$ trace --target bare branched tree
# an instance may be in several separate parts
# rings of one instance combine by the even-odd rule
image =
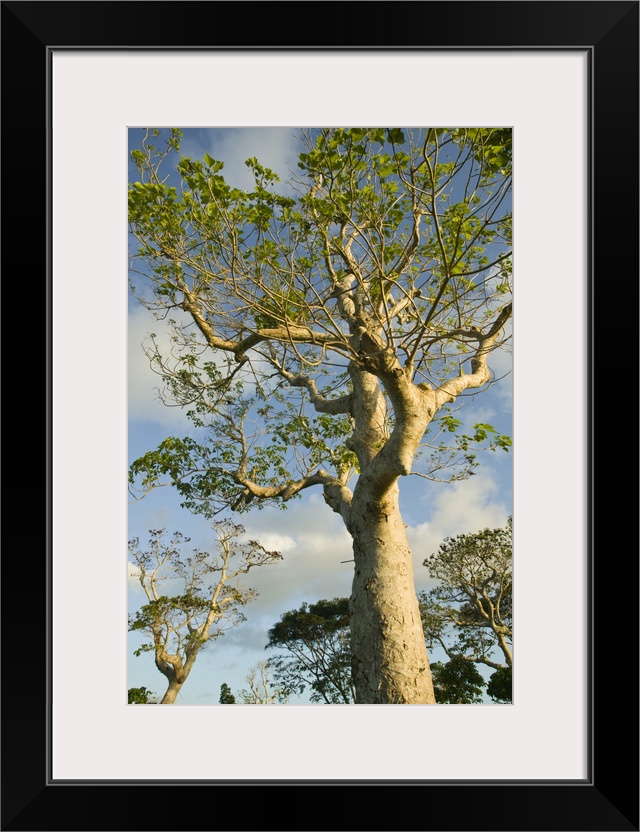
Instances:
[[[150,530],[149,549],[142,551],[137,537],[129,541],[129,553],[138,571],[138,579],[148,602],[129,618],[129,631],[139,631],[151,638],[134,652],[136,656],[148,651],[153,652],[156,666],[166,679],[169,686],[159,704],[173,704],[187,679],[202,648],[245,619],[240,609],[256,597],[255,589],[241,587],[239,581],[251,568],[275,562],[282,557],[278,552],[268,551],[256,541],[243,541],[244,528],[227,520],[214,522],[218,551],[214,554],[195,549],[190,556],[183,556],[181,549],[190,539],[177,532],[167,541],[165,530]]]
[[[284,688],[272,683],[270,669],[266,661],[258,661],[250,670],[246,677],[248,688],[240,690],[238,694],[242,704],[283,704],[287,702],[289,697]]]

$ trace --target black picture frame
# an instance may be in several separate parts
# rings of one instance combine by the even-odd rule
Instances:
[[[638,830],[638,567],[637,526],[630,530],[627,518],[638,516],[625,500],[627,473],[637,482],[636,466],[629,461],[628,403],[621,416],[618,401],[635,393],[626,380],[631,336],[637,355],[638,215],[638,2],[384,2],[360,3],[160,2],[152,15],[149,2],[2,2],[3,207],[5,302],[9,314],[33,346],[36,332],[46,341],[31,352],[33,375],[28,387],[10,352],[5,379],[10,409],[39,388],[45,393],[46,430],[24,442],[34,455],[10,466],[10,492],[43,514],[42,534],[6,547],[3,560],[2,830],[174,830],[183,829],[304,830],[328,829],[600,831]],[[48,779],[50,687],[49,590],[51,492],[50,172],[49,168],[50,58],[54,48],[95,50],[169,48],[266,49],[582,49],[590,53],[591,115],[590,249],[589,466],[590,720],[588,779],[583,782],[490,780],[491,753],[499,753],[499,738],[475,737],[461,753],[479,753],[486,739],[487,781],[430,783],[351,780],[293,781],[227,782],[138,781],[57,783]],[[29,272],[27,299],[15,278],[22,268]],[[623,284],[623,308],[613,292],[612,282]],[[217,790],[242,789],[223,801]],[[28,596],[25,600],[25,569],[29,571]]]

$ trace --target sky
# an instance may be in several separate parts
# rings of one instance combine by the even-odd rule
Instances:
[[[349,596],[353,569],[350,539],[339,516],[326,507],[320,490],[308,489],[301,500],[291,501],[285,511],[271,507],[255,510],[233,519],[245,527],[247,536],[284,555],[282,561],[251,570],[247,584],[257,590],[258,598],[243,609],[247,620],[202,650],[175,704],[195,705],[218,704],[221,683],[227,683],[234,693],[247,686],[246,676],[256,663],[269,658],[275,651],[265,649],[268,629],[286,612],[306,602]],[[501,451],[480,453],[480,466],[470,479],[453,484],[433,483],[411,475],[400,482],[401,508],[413,554],[417,592],[432,587],[423,561],[449,536],[503,526],[512,511],[512,455]],[[161,343],[168,344],[168,333],[139,303],[130,297],[128,333],[128,452],[129,464],[168,436],[187,436],[194,428],[181,409],[164,406],[157,395],[161,380],[151,371],[142,346],[152,331]],[[205,152],[224,163],[224,176],[232,186],[247,188],[253,183],[244,161],[252,156],[279,173],[283,183],[296,168],[297,145],[296,130],[286,128],[184,129],[182,155],[201,158]],[[156,489],[140,500],[130,499],[128,538],[138,537],[144,548],[150,529],[166,528],[169,533],[179,531],[191,538],[189,547],[210,550],[215,543],[210,521],[180,508],[178,495],[169,487]],[[505,378],[472,399],[464,415],[472,422],[490,422],[499,432],[511,434],[512,407],[510,357],[500,352],[490,364],[496,375]],[[161,696],[165,689],[165,679],[156,669],[150,652],[135,658],[133,652],[143,640],[135,633],[128,633],[128,687],[145,687]],[[146,601],[131,563],[127,564],[128,609],[132,613]],[[131,128],[130,149],[138,147],[144,130]],[[432,651],[430,661],[445,660],[443,654]],[[290,699],[293,704],[309,702],[306,696]]]

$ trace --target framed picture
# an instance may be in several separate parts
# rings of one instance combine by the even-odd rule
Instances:
[[[608,316],[615,277],[637,290],[637,239],[638,2],[445,2],[355,4],[3,2],[2,41],[5,58],[5,251],[19,241],[29,275],[42,274],[44,289],[29,292],[46,313],[46,448],[46,528],[41,550],[28,546],[29,580],[25,588],[25,559],[4,554],[5,622],[4,748],[2,829],[314,829],[318,828],[496,830],[638,830],[637,693],[626,688],[630,655],[637,659],[637,556],[613,574],[611,552],[628,551],[629,533],[614,503],[596,531],[596,494],[604,500],[624,478],[626,452],[611,453],[611,386],[627,329]],[[132,127],[425,124],[431,117],[439,123],[513,126],[515,151],[514,590],[518,652],[512,706],[235,709],[222,720],[216,707],[128,708],[122,697],[125,683],[127,398],[126,249],[127,128]],[[613,575],[634,591],[611,612]],[[291,807],[315,797],[321,809],[287,811],[278,797]],[[323,789],[342,799],[341,821]]]

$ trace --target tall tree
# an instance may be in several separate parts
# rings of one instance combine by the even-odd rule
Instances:
[[[477,463],[475,447],[508,448],[509,440],[483,422],[464,435],[451,407],[468,393],[487,389],[495,379],[489,365],[492,352],[506,345],[511,308],[511,131],[503,128],[423,129],[337,128],[303,132],[295,197],[277,192],[278,177],[252,157],[247,162],[256,183],[250,192],[229,186],[222,174],[223,164],[205,153],[202,160],[182,157],[166,178],[161,165],[180,147],[181,131],[173,128],[165,146],[159,131],[148,131],[140,149],[131,152],[140,177],[129,188],[130,231],[138,246],[132,253],[132,287],[142,303],[158,317],[175,321],[170,353],[153,340],[148,356],[165,383],[166,402],[186,406],[199,432],[185,438],[170,437],[131,465],[130,484],[143,493],[159,484],[173,483],[186,507],[209,516],[228,507],[238,511],[272,502],[282,505],[311,487],[321,488],[326,504],[341,516],[353,542],[354,572],[349,615],[357,703],[435,703],[414,581],[412,557],[399,507],[399,479],[414,474],[432,480],[465,478]]]
[[[491,677],[488,692],[497,701],[510,701],[511,671],[513,656],[512,575],[512,522],[510,517],[505,526],[446,538],[437,551],[424,561],[431,578],[439,581],[432,590],[419,594],[426,638],[429,645],[438,644],[452,661],[486,665],[498,673]]]
[[[349,704],[355,700],[355,691],[352,678],[349,615],[349,602],[347,598],[335,598],[331,600],[320,600],[313,604],[302,603],[301,608],[284,613],[268,633],[268,648],[279,648],[285,652],[271,658],[267,664],[275,670],[275,678],[288,690],[301,695],[308,687],[311,691],[310,701],[331,704]]]
[[[138,578],[148,602],[129,617],[129,630],[144,633],[151,639],[133,652],[138,656],[147,651],[153,652],[157,669],[167,679],[168,687],[159,704],[173,704],[187,679],[202,648],[245,619],[240,609],[256,597],[256,590],[240,588],[237,579],[254,567],[271,563],[282,557],[278,552],[268,551],[256,541],[243,542],[239,539],[244,533],[244,528],[226,519],[213,523],[217,539],[217,553],[213,554],[195,549],[189,557],[182,556],[181,547],[190,540],[177,531],[167,542],[165,530],[150,530],[149,549],[142,551],[138,537],[129,541],[129,552],[138,570]],[[162,584],[168,584],[171,595],[161,592]]]

